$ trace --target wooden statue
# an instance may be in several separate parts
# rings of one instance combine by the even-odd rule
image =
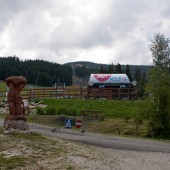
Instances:
[[[8,96],[7,97],[7,101],[9,105],[9,114],[15,116],[24,115],[25,113],[24,104],[22,100],[21,94],[20,93],[21,91],[24,87],[26,83],[27,82],[25,78],[21,76],[17,76],[19,77],[10,77],[6,79],[6,83],[9,88]]]
[[[13,128],[17,127],[17,122],[18,120],[23,121],[26,123],[26,118],[24,117],[25,113],[24,104],[22,100],[22,97],[20,93],[24,87],[27,81],[25,77],[21,76],[11,76],[13,77],[9,77],[6,79],[6,83],[9,88],[8,94],[7,96],[7,100],[9,107],[9,115],[7,116],[6,117],[4,121],[4,125],[6,129]],[[21,129],[26,127],[26,125],[25,123],[22,128],[21,126]]]

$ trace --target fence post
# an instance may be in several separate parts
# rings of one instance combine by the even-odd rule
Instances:
[[[82,86],[80,86],[80,97],[82,100]]]

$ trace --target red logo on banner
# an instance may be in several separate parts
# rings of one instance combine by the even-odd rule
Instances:
[[[97,79],[97,80],[101,82],[105,82],[107,80],[111,77],[111,74],[104,74],[106,75],[101,74],[97,74],[93,76]]]

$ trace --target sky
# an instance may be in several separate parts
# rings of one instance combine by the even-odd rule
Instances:
[[[77,61],[87,61],[106,64],[118,64],[152,65],[152,55],[150,51],[151,40],[153,40],[155,34],[158,33],[163,34],[166,38],[170,38],[170,0],[87,0],[7,0],[0,0],[0,57],[16,56],[23,60],[32,59],[40,59],[61,64]]]

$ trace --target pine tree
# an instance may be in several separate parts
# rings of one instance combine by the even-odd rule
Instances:
[[[141,67],[137,66],[135,68],[134,78],[137,82],[137,84],[139,84],[141,77],[141,73],[140,68]]]
[[[120,64],[118,63],[115,67],[115,73],[120,74],[122,73],[122,69]]]
[[[114,68],[113,63],[108,66],[108,70],[107,73],[113,74],[114,72]]]
[[[125,68],[125,73],[128,77],[131,82],[132,80],[132,78],[129,65],[127,64]]]

